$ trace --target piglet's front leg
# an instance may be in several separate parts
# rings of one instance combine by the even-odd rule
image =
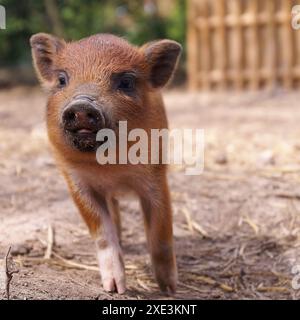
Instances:
[[[145,226],[148,245],[150,252],[154,273],[159,286],[162,291],[171,294],[175,293],[177,284],[177,272],[176,259],[174,250],[172,220],[172,213],[169,192],[166,177],[160,176],[153,185],[155,192],[146,194],[141,197],[141,204],[143,209]],[[153,196],[155,193],[156,197]]]
[[[120,294],[124,293],[126,289],[125,280],[125,274],[122,251],[119,242],[117,227],[115,224],[106,199],[102,195],[98,194],[83,183],[78,181],[74,182],[69,176],[65,175],[73,198],[75,203],[79,209],[80,213],[87,225],[92,236],[95,241],[100,272],[104,290],[111,292],[117,292]]]
[[[125,292],[125,278],[124,265],[122,253],[119,242],[116,225],[114,223],[111,214],[107,210],[102,216],[102,230],[96,239],[96,247],[100,272],[104,289],[106,291],[113,292],[115,291],[121,294]]]

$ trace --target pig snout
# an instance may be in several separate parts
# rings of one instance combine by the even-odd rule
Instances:
[[[65,130],[72,131],[75,133],[94,133],[104,127],[105,123],[103,115],[101,110],[95,105],[94,101],[90,98],[86,96],[81,96],[75,99],[70,103],[66,107],[62,115],[62,119],[63,125]]]
[[[97,146],[96,137],[97,132],[101,129],[105,128],[105,118],[101,109],[101,106],[99,106],[93,97],[88,96],[84,95],[80,95],[75,97],[64,109],[62,114],[61,121],[64,133],[66,137],[68,143],[73,147],[83,152],[88,151],[94,151]]]

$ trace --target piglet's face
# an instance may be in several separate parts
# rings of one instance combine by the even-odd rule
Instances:
[[[164,86],[171,77],[182,47],[176,42],[168,40],[155,41],[138,48],[131,45],[124,40],[115,36],[104,34],[95,35],[76,42],[68,43],[51,35],[41,33],[32,36],[30,40],[34,64],[38,77],[42,84],[49,92],[47,111],[47,120],[50,133],[59,143],[81,152],[91,152],[97,148],[96,135],[99,130],[104,128],[117,129],[119,121],[127,120],[129,124],[136,125],[142,120],[148,106],[149,93]]]

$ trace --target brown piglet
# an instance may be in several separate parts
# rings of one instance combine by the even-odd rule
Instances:
[[[121,228],[118,200],[120,195],[132,191],[136,194],[140,201],[143,212],[147,241],[155,277],[162,291],[172,293],[176,291],[177,273],[176,260],[174,250],[172,224],[172,214],[167,177],[167,167],[161,160],[154,164],[135,163],[99,164],[96,157],[97,149],[104,143],[97,140],[97,132],[106,127],[116,132],[118,145],[118,129],[120,121],[126,121],[128,130],[141,128],[150,134],[151,129],[168,129],[167,119],[161,94],[161,90],[171,78],[181,52],[181,47],[177,42],[169,40],[160,40],[151,42],[139,47],[133,46],[123,39],[110,34],[98,34],[78,41],[68,42],[48,34],[40,33],[32,36],[30,40],[34,65],[38,77],[42,85],[48,92],[47,112],[46,112],[48,135],[58,166],[66,180],[71,195],[95,242],[101,278],[104,290],[124,293],[126,288],[124,265],[120,240]],[[160,146],[160,153],[164,147]]]

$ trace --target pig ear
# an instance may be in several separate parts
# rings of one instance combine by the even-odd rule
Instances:
[[[56,54],[65,46],[64,40],[59,39],[49,34],[41,33],[33,35],[30,39],[30,43],[32,50],[32,55],[35,69],[40,81],[44,84],[50,84],[53,80],[53,73],[54,75],[53,63],[55,59]]]
[[[153,87],[156,88],[163,87],[169,80],[173,74],[177,64],[178,58],[182,50],[181,44],[171,40],[160,40],[158,41],[151,42],[145,45],[141,48],[144,52],[147,61],[150,66],[150,81]]]

